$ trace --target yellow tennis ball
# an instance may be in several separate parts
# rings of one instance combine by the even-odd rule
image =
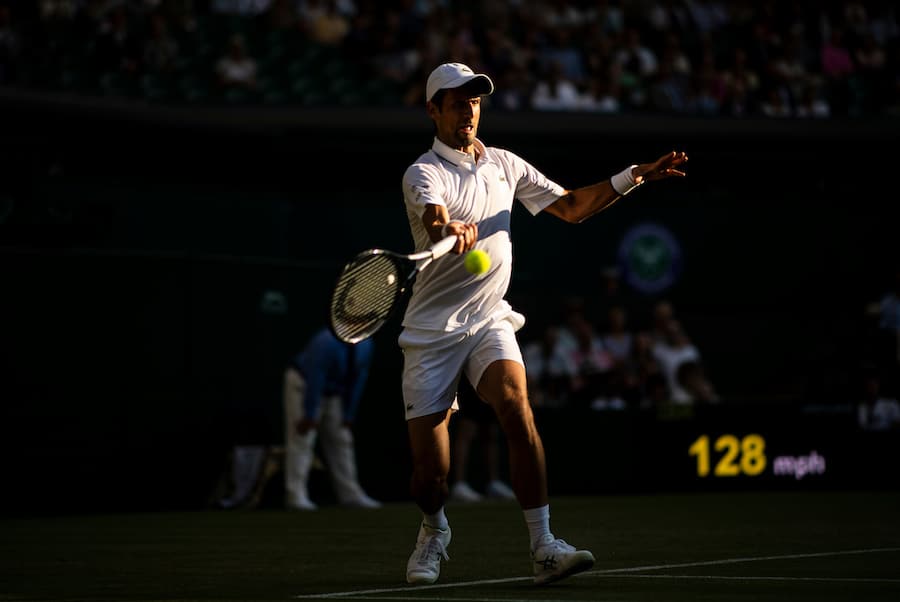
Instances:
[[[490,257],[485,251],[478,249],[473,249],[467,253],[464,259],[465,268],[471,273],[475,275],[480,275],[486,272],[491,267],[491,261]]]

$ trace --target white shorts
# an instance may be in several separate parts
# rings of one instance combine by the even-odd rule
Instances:
[[[484,372],[491,363],[500,360],[512,360],[524,365],[520,347],[515,334],[524,322],[524,317],[514,311],[502,319],[488,322],[472,331],[460,333],[439,333],[407,328],[402,331],[398,339],[403,355],[402,390],[406,419],[458,408],[457,391],[459,380],[463,372],[476,389]]]

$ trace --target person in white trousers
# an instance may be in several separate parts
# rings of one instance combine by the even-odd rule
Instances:
[[[367,381],[373,355],[373,343],[369,340],[352,345],[340,341],[325,327],[313,335],[301,352],[294,357],[284,372],[285,450],[285,507],[296,510],[316,510],[318,506],[310,498],[308,484],[318,438],[338,503],[342,505],[377,509],[382,504],[365,493],[358,479],[354,439],[351,428],[361,396]]]

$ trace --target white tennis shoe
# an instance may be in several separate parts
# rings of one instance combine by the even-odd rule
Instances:
[[[552,535],[548,535],[532,552],[532,557],[534,573],[534,583],[540,585],[547,584],[590,569],[595,561],[593,554],[586,550],[578,550],[561,539],[554,539]]]
[[[451,540],[451,531],[449,526],[445,529],[438,529],[427,526],[423,523],[420,527],[415,548],[407,563],[407,582],[411,584],[433,584],[439,577],[441,560],[450,560],[446,550]]]

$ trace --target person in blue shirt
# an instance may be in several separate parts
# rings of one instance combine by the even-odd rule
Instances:
[[[303,349],[292,358],[284,373],[285,447],[285,504],[288,509],[314,510],[318,507],[309,497],[308,482],[318,436],[324,462],[329,472],[337,500],[342,505],[369,508],[380,508],[380,503],[366,494],[358,480],[355,453],[354,439],[351,427],[368,378],[373,356],[373,341],[365,340],[354,345],[345,343],[336,338],[327,327],[322,327],[309,339]]]

